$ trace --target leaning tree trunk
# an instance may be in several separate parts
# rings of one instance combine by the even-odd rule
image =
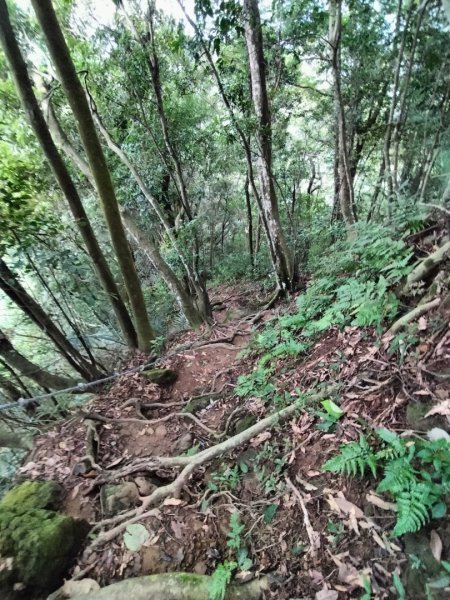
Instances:
[[[16,276],[9,268],[3,259],[0,257],[0,288],[32,321],[51,339],[62,355],[77,372],[84,378],[88,380],[93,380],[101,377],[101,374],[94,365],[90,364],[70,342],[48,314],[44,310],[28,293],[23,287]]]
[[[64,389],[75,385],[74,381],[48,372],[29,360],[14,348],[12,344],[5,334],[0,329],[0,354],[7,363],[22,374],[42,386],[53,390]]]
[[[259,169],[260,191],[263,214],[275,254],[277,279],[281,291],[291,290],[293,284],[291,259],[281,225],[279,211],[272,170],[272,144],[271,117],[266,85],[266,69],[264,56],[260,16],[257,0],[244,0],[244,27],[250,70],[252,95],[254,107],[258,122],[259,162]]]
[[[32,0],[33,7],[45,37],[47,46],[75,118],[82,143],[84,147],[102,206],[112,242],[131,305],[138,341],[138,347],[142,350],[149,350],[154,334],[149,321],[141,286],[121,218],[117,199],[102,147],[99,140],[87,100],[70,55],[69,50],[57,19],[51,0]]]
[[[76,188],[65,164],[54,143],[35,95],[25,62],[22,56],[10,22],[5,0],[0,0],[0,39],[14,79],[21,103],[56,179],[69,205],[71,211],[87,249],[101,284],[108,296],[120,327],[126,341],[130,347],[136,347],[137,339],[133,324],[126,307],[121,298],[118,289],[103,253],[99,245]]]
[[[160,73],[160,66],[154,32],[154,2],[148,2],[148,43],[144,41],[124,7],[121,5],[129,27],[135,39],[143,49],[147,68],[151,79],[160,126],[165,148],[172,165],[174,178],[184,214],[188,222],[192,222],[194,217],[179,153],[171,136],[164,103],[163,90]],[[205,282],[199,272],[200,241],[197,234],[194,230],[193,235],[193,256],[192,265],[189,269],[188,275],[189,283],[197,297],[197,308],[206,322],[210,322],[212,318],[212,310]]]
[[[122,211],[122,217],[127,230],[139,249],[144,252],[162,277],[175,296],[184,314],[190,325],[194,328],[198,328],[204,320],[194,305],[191,297],[186,291],[182,283],[161,255],[156,245],[152,242],[148,236],[144,236],[141,230],[132,217],[127,211]]]

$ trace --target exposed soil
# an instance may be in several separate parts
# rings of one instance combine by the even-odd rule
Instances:
[[[280,427],[263,433],[226,456],[196,470],[178,499],[168,499],[150,518],[143,520],[150,537],[138,553],[127,550],[121,534],[105,546],[85,552],[74,569],[73,575],[87,574],[103,584],[135,575],[184,570],[199,573],[211,573],[218,563],[231,556],[226,542],[231,512],[238,511],[245,526],[242,539],[252,561],[251,574],[271,573],[274,585],[269,597],[284,599],[293,598],[341,599],[362,597],[364,581],[371,581],[373,598],[397,598],[392,582],[392,572],[402,570],[406,562],[404,543],[388,536],[396,517],[373,493],[375,483],[370,479],[348,479],[320,471],[322,464],[346,441],[358,439],[366,424],[386,427],[401,432],[417,428],[406,420],[406,404],[428,401],[435,405],[449,397],[449,380],[429,373],[450,373],[450,334],[447,315],[434,321],[432,315],[420,322],[420,342],[402,356],[389,355],[388,346],[372,331],[353,328],[328,331],[301,360],[279,360],[273,383],[293,396],[332,381],[340,382],[340,406],[346,414],[331,432],[316,428],[321,420],[311,408]],[[199,334],[188,332],[171,339],[168,351],[188,342],[203,341],[204,346],[185,349],[167,358],[162,366],[177,370],[178,380],[168,389],[150,383],[140,373],[117,379],[107,392],[92,398],[85,410],[112,420],[96,424],[100,440],[96,461],[108,474],[138,458],[180,455],[187,449],[178,445],[187,439],[187,447],[204,448],[216,443],[208,432],[190,419],[174,416],[159,422],[198,395],[213,394],[204,408],[195,414],[202,424],[213,431],[223,431],[229,416],[238,407],[258,420],[274,410],[257,398],[240,399],[233,394],[238,375],[251,371],[256,358],[248,351],[244,359],[239,352],[249,343],[251,330],[249,314],[254,312],[255,286],[215,289],[214,301],[222,302],[215,327]],[[68,490],[65,509],[70,514],[94,522],[105,518],[95,469],[79,474],[75,466],[85,457],[86,424],[82,414],[52,428],[36,439],[35,451],[22,470],[26,477],[56,479]],[[136,484],[138,497],[148,495],[146,487],[172,481],[175,472],[161,469],[151,474],[145,471],[122,479]],[[144,404],[180,402],[179,406],[138,409],[132,398]],[[450,562],[450,540],[442,533],[442,557]],[[148,363],[148,357],[139,353],[128,361],[127,367]],[[432,523],[438,534],[446,526]],[[140,422],[116,422],[127,417]],[[441,417],[441,424],[448,430],[448,421]],[[266,320],[277,313],[263,314]],[[313,549],[311,534],[318,544]],[[298,493],[287,484],[290,480]]]

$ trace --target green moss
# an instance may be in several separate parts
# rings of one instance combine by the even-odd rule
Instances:
[[[151,369],[151,370],[142,371],[141,375],[148,380],[153,383],[157,384],[161,386],[167,386],[171,385],[175,382],[177,378],[177,374],[174,370],[170,369]]]
[[[21,508],[0,509],[0,556],[13,558],[13,570],[0,572],[0,584],[6,581],[21,582],[28,586],[46,589],[58,585],[64,573],[79,550],[89,529],[89,525],[83,521],[77,521],[69,517],[48,510],[32,508],[25,511]]]
[[[201,397],[190,400],[186,405],[183,410],[183,412],[194,414],[207,407],[211,400],[211,395],[206,395]]]
[[[63,495],[63,488],[55,482],[51,481],[27,481],[16,486],[12,489],[8,491],[0,502],[0,509],[19,509],[24,510],[36,508],[45,509],[57,509],[60,507]]]

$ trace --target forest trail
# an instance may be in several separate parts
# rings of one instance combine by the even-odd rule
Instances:
[[[427,530],[405,536],[406,544],[390,538],[388,531],[395,519],[394,506],[381,498],[368,478],[360,480],[322,473],[321,467],[343,442],[357,439],[366,424],[400,432],[445,424],[445,417],[437,415],[426,423],[422,416],[428,401],[448,398],[448,381],[425,381],[423,362],[448,363],[450,339],[443,329],[430,338],[428,320],[422,319],[419,353],[399,365],[389,350],[389,338],[380,348],[373,332],[354,327],[331,330],[319,337],[306,356],[298,360],[279,359],[273,382],[281,394],[295,395],[337,381],[343,385],[340,406],[344,416],[330,428],[319,407],[299,413],[286,424],[263,432],[240,447],[199,467],[177,497],[168,496],[148,517],[139,520],[149,535],[137,552],[127,548],[122,533],[100,547],[88,545],[73,572],[74,578],[89,576],[103,584],[141,574],[183,571],[203,574],[211,572],[229,554],[230,516],[236,510],[245,528],[241,542],[252,559],[242,578],[266,572],[273,573],[277,598],[310,597],[311,587],[315,598],[348,598],[364,590],[368,577],[379,586],[377,598],[389,598],[389,582],[393,571],[407,562],[406,554],[411,547],[430,553]],[[219,442],[221,432],[233,435],[265,417],[270,409],[257,397],[240,397],[234,392],[240,375],[256,369],[251,340],[254,287],[246,290],[225,288],[216,291],[215,299],[223,303],[214,327],[200,335],[188,331],[173,338],[161,366],[177,372],[177,381],[165,387],[150,383],[139,373],[118,379],[105,394],[97,395],[82,410],[89,415],[73,417],[36,438],[34,454],[21,470],[28,477],[58,480],[68,490],[65,511],[72,516],[103,523],[107,532],[120,510],[134,510],[150,493],[174,480],[173,468],[155,468],[151,459],[192,454]],[[86,455],[86,435],[93,423],[99,439],[95,460],[99,467],[80,473],[78,467]],[[435,533],[444,543],[444,553],[450,551],[445,521]],[[418,413],[401,411],[412,396],[420,405]],[[136,354],[126,368],[148,363],[148,355]],[[277,315],[279,309],[262,314],[264,321]],[[142,465],[127,475],[127,465]]]

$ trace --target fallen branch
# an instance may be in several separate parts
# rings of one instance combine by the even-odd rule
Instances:
[[[450,251],[450,241],[447,241],[446,243],[419,263],[408,276],[405,285],[402,290],[402,295],[408,295],[414,284],[425,279],[430,272],[441,262],[445,259]]]
[[[441,298],[436,298],[429,302],[417,306],[409,312],[404,315],[396,321],[394,323],[386,333],[385,336],[394,335],[402,328],[410,322],[424,314],[430,310],[440,305],[441,301]]]
[[[318,533],[313,529],[310,521],[308,512],[305,505],[304,500],[298,489],[297,489],[288,476],[285,476],[285,480],[288,487],[292,490],[301,507],[303,513],[305,526],[309,540],[310,544],[310,553],[313,558],[317,556],[317,550],[320,549],[320,537]]]
[[[169,496],[178,498],[192,473],[199,467],[217,457],[238,447],[253,438],[267,429],[271,428],[287,419],[304,405],[304,398],[299,398],[287,407],[276,412],[261,420],[247,429],[223,441],[192,456],[159,457],[142,459],[115,472],[115,478],[119,478],[126,474],[143,470],[155,470],[163,468],[184,467],[172,483],[158,488],[150,495],[142,498],[141,506],[109,519],[100,522],[95,526],[96,530],[110,524],[121,523],[112,529],[102,533],[95,539],[87,550],[110,541],[125,530],[127,525],[156,514],[155,509],[146,511]],[[327,388],[320,393],[309,396],[310,402],[315,402],[328,395],[337,389],[336,385]]]

